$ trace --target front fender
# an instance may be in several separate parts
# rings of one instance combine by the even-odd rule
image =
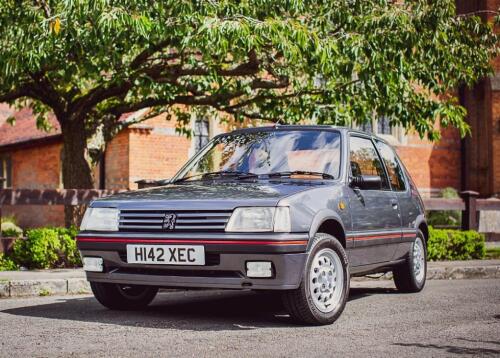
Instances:
[[[313,218],[311,224],[309,232],[309,238],[310,238],[307,250],[308,252],[312,244],[312,240],[320,227],[325,221],[329,220],[333,220],[339,223],[345,235],[345,228],[341,219],[338,213],[332,210],[328,209],[323,209],[316,213],[316,214]],[[348,245],[347,241],[345,245]]]

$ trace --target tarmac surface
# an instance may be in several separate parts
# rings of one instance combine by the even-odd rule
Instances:
[[[90,295],[13,298],[0,300],[0,356],[10,357],[79,356],[170,356],[239,356],[283,356],[308,357],[343,356],[368,357],[407,356],[414,357],[485,356],[500,356],[500,279],[482,279],[478,280],[433,280],[428,282],[424,290],[417,294],[401,294],[396,291],[391,281],[353,282],[349,301],[344,312],[337,322],[330,326],[312,327],[295,325],[283,311],[280,300],[271,294],[235,291],[193,291],[160,293],[147,310],[136,312],[109,311],[103,307]]]

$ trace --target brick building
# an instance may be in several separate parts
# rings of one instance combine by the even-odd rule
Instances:
[[[499,195],[500,191],[500,57],[494,60],[495,75],[484,79],[473,88],[459,88],[458,93],[461,104],[468,109],[468,121],[472,129],[472,135],[462,140],[455,129],[442,130],[442,138],[437,144],[422,140],[415,133],[405,133],[401,128],[391,128],[385,119],[375,120],[362,128],[384,137],[395,146],[423,196],[436,196],[444,187],[452,187],[458,190],[476,190],[484,197]],[[175,134],[175,121],[167,121],[162,115],[124,129],[109,143],[104,158],[95,173],[96,187],[104,189],[133,189],[137,187],[136,181],[142,179],[159,179],[171,177],[190,156],[211,137],[224,130],[213,120],[192,120],[195,136],[191,139]],[[0,104],[0,177],[6,178],[0,187],[19,188],[61,188],[61,162],[62,140],[58,123],[53,118],[49,119],[53,129],[47,133],[38,130],[29,110],[25,109],[15,112],[5,104]],[[53,206],[48,210],[42,210],[38,207],[3,207],[3,214],[15,214],[21,226],[36,226],[48,224],[63,225],[63,207]],[[457,0],[458,13],[467,13],[482,10],[495,10],[499,8],[500,0]],[[5,120],[13,114],[16,119],[16,126],[10,126]],[[137,112],[131,116],[142,116],[144,112]],[[482,16],[489,16],[489,12],[481,12]]]
[[[171,178],[186,161],[191,156],[214,135],[221,131],[214,121],[204,120],[192,123],[196,128],[194,137],[192,139],[176,134],[174,121],[168,121],[161,115],[138,124],[133,125],[119,133],[108,145],[103,159],[94,172],[95,188],[108,189],[137,189],[136,181],[143,179]],[[62,138],[59,125],[54,118],[48,118],[52,128],[49,132],[38,130],[30,110],[26,109],[15,111],[5,104],[0,104],[0,177],[7,179],[0,183],[0,188],[20,188],[37,189],[62,188],[61,158],[62,150]],[[3,215],[14,215],[21,226],[60,225],[64,225],[63,206],[51,206],[49,210],[40,210],[40,206],[8,206],[1,209]],[[11,126],[6,120],[12,115],[15,119],[15,125]],[[125,120],[145,114],[140,110]]]

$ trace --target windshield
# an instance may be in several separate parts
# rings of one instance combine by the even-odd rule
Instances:
[[[323,130],[284,130],[278,131],[244,132],[236,134],[231,134],[215,138],[193,161],[176,176],[175,180],[199,180],[206,176],[212,178],[212,174],[219,173],[255,174],[260,175],[286,172],[290,173],[297,172],[322,173],[329,174],[329,177],[338,178],[340,166],[340,132]]]

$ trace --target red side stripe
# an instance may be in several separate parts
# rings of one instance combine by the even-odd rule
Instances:
[[[171,239],[146,239],[132,238],[128,239],[120,238],[107,238],[85,237],[78,237],[77,242],[91,242],[114,243],[167,243],[190,244],[225,244],[248,245],[269,245],[273,246],[296,245],[307,245],[307,240],[278,241],[267,241],[257,240],[253,241],[249,240],[193,240]]]
[[[397,238],[401,237],[401,234],[387,234],[383,235],[378,234],[374,235],[362,236],[357,236],[351,237],[355,240],[369,240],[382,239]],[[409,234],[402,234],[403,237],[415,237],[415,234],[411,233]]]
[[[385,235],[378,235],[362,236],[354,237],[355,240],[370,240],[379,239],[398,238],[402,236],[399,234],[387,234]]]
[[[408,233],[410,234],[407,233],[402,235],[404,236],[402,237],[416,237],[416,234],[414,233]]]

